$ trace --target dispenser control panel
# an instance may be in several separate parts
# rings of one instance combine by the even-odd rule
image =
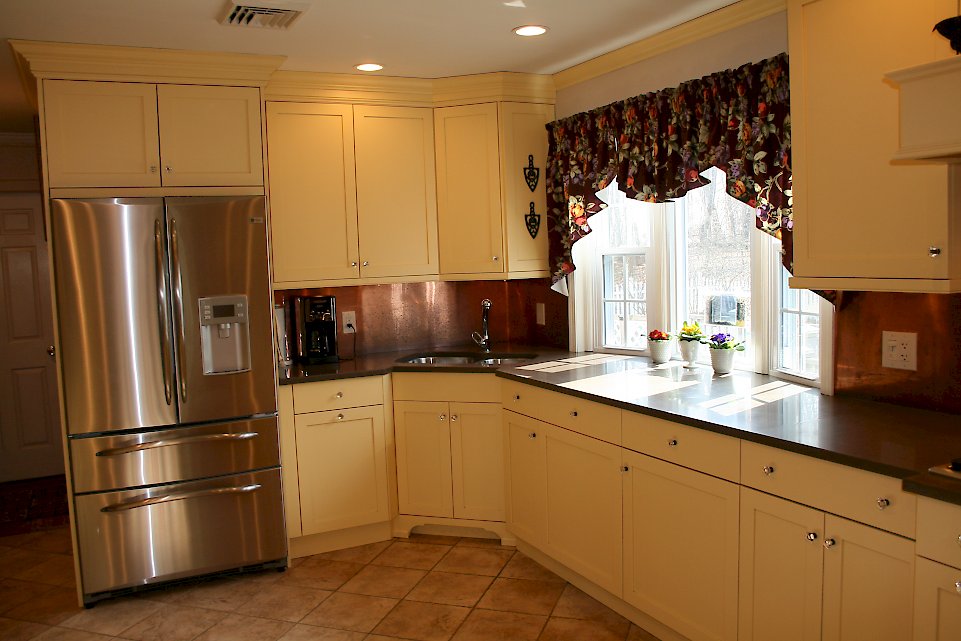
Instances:
[[[225,296],[206,297],[198,299],[199,307],[203,370],[205,375],[228,374],[250,370],[250,356],[248,310],[248,303],[246,295],[229,295]]]

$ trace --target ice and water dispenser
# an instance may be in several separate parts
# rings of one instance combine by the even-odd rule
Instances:
[[[232,295],[199,298],[203,373],[208,375],[236,373],[250,370],[250,355],[248,305],[247,295]]]

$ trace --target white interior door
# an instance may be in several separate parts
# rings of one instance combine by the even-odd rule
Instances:
[[[0,482],[53,475],[63,473],[62,442],[54,358],[48,352],[53,340],[47,244],[44,238],[42,202],[39,194],[0,194],[0,365]]]

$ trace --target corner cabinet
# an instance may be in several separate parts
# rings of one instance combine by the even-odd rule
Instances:
[[[954,641],[961,638],[961,506],[950,504],[924,497],[918,497],[918,528],[915,588],[914,641]]]
[[[257,87],[238,87],[57,80],[43,80],[44,124],[49,182],[50,188],[97,187],[153,187],[254,186],[263,184],[260,91]]]
[[[267,144],[274,280],[277,287],[318,286],[324,284],[348,284],[401,277],[420,277],[438,274],[436,213],[431,110],[422,108],[378,107],[289,102],[267,103]]]
[[[961,167],[892,161],[899,149],[898,91],[884,77],[887,72],[951,57],[947,41],[931,30],[936,21],[957,14],[956,0],[922,0],[910,3],[892,0],[788,0],[788,10],[792,116],[794,232],[794,276],[791,287],[873,291],[961,292],[961,226],[955,219],[961,210]]]
[[[544,127],[553,117],[553,105],[511,102],[490,102],[460,106],[441,107],[434,110],[436,143],[439,246],[441,276],[451,278],[527,278],[548,275],[547,255],[546,182],[547,135]],[[524,174],[530,162],[537,169],[537,181],[530,189]],[[526,221],[532,205],[537,223],[532,236]]]

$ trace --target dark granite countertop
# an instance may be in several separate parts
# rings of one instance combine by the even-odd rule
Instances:
[[[394,371],[492,372],[498,376],[719,433],[903,479],[905,490],[961,505],[961,482],[927,474],[927,469],[961,455],[961,416],[846,397],[824,396],[819,391],[767,376],[743,372],[717,377],[708,365],[685,370],[678,361],[655,367],[648,358],[593,354],[576,354],[529,346],[511,346],[493,350],[498,353],[538,353],[532,367],[540,368],[544,362],[565,359],[565,363],[550,369],[533,369],[528,366],[495,368],[477,365],[415,365],[396,362],[401,358],[428,352],[466,353],[463,349],[416,350],[367,355],[351,361],[321,365],[297,365],[281,372],[281,384],[385,374]]]

